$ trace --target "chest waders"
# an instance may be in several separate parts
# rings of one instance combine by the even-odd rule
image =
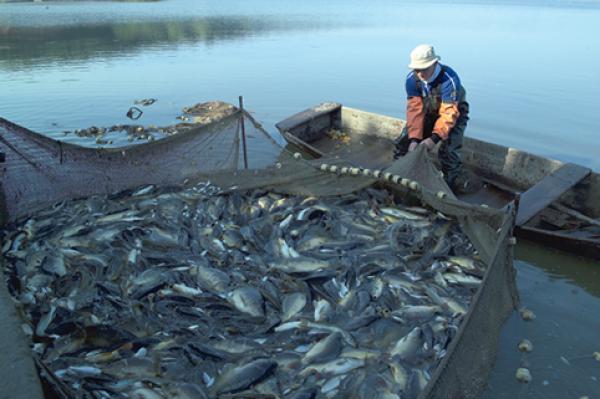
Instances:
[[[459,117],[455,125],[450,131],[447,139],[442,141],[438,154],[445,180],[451,188],[455,184],[457,177],[461,174],[462,166],[461,152],[464,132],[467,125],[468,118],[469,106],[466,100],[466,92],[461,85],[457,94]],[[439,116],[439,112],[441,104],[441,82],[445,72],[443,66],[441,71],[437,78],[430,84],[431,88],[429,93],[423,93],[422,85],[418,78],[416,82],[417,89],[422,95],[424,114],[423,139],[430,137],[435,123]]]

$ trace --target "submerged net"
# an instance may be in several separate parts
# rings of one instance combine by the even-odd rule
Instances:
[[[429,398],[478,397],[494,359],[500,326],[517,301],[509,242],[515,211],[510,207],[501,211],[462,203],[453,197],[423,150],[410,154],[383,171],[351,170],[338,159],[305,160],[280,148],[247,114],[243,115],[249,140],[249,170],[242,165],[239,112],[216,123],[144,145],[122,149],[86,149],[56,142],[0,120],[6,163],[2,179],[4,219],[12,224],[5,232],[3,249],[10,291],[26,311],[24,331],[31,337],[34,357],[55,391],[68,398],[87,392],[96,396],[183,397],[346,397],[351,391],[364,398],[374,394]]]

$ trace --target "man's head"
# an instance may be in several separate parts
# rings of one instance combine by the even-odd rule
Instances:
[[[426,80],[432,76],[435,70],[435,65],[441,58],[435,54],[434,48],[430,45],[426,44],[422,44],[411,50],[409,68],[413,69],[419,78],[423,80]]]

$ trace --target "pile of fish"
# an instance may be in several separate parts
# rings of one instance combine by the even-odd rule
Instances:
[[[456,333],[486,269],[456,221],[428,209],[402,206],[387,191],[370,188],[349,195],[317,198],[281,195],[262,190],[220,193],[212,184],[203,183],[181,189],[146,187],[109,196],[62,202],[4,232],[2,252],[7,264],[5,279],[22,312],[23,329],[30,337],[38,364],[58,395],[65,397],[128,398],[415,398],[426,386]]]
[[[141,125],[124,125],[119,124],[108,127],[102,127],[92,126],[87,128],[79,129],[72,131],[63,131],[64,136],[72,133],[80,137],[95,138],[96,144],[100,145],[113,144],[113,140],[107,138],[107,135],[114,132],[121,133],[125,133],[128,142],[144,140],[145,141],[154,141],[156,138],[155,134],[170,135],[177,133],[181,127],[172,126],[164,127],[159,127],[152,125],[145,127]]]

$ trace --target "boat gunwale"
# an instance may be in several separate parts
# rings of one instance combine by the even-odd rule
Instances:
[[[463,147],[463,161],[467,167],[488,181],[497,182],[500,188],[510,194],[515,196],[527,190],[544,178],[569,163],[534,154],[518,149],[484,141],[471,137],[465,137]],[[354,135],[375,135],[389,139],[399,136],[399,131],[405,131],[406,122],[401,119],[348,107],[342,105],[340,111],[340,123],[343,131],[347,130]],[[592,218],[600,218],[600,201],[594,201],[594,197],[600,199],[600,173],[592,171],[589,175],[563,193],[555,202],[563,204]],[[600,240],[584,239],[563,234],[556,234],[551,230],[540,228],[533,219],[516,229],[518,234],[540,241],[545,231],[556,247],[575,254],[600,259]],[[506,157],[512,158],[511,167],[506,166]],[[301,132],[302,123],[296,123],[295,129]],[[557,243],[556,238],[561,236],[566,239]],[[488,156],[488,163],[481,162],[484,157]],[[495,169],[489,166],[495,161]],[[310,111],[313,107],[301,112]],[[495,159],[490,160],[493,155]]]

